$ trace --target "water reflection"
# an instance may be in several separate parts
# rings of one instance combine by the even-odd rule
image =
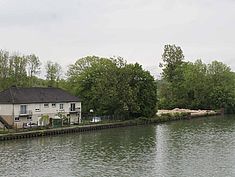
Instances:
[[[222,117],[202,119],[196,119],[188,121],[174,122],[165,124],[160,128],[156,127],[158,140],[157,143],[161,143],[159,146],[164,150],[160,153],[162,157],[156,160],[159,164],[155,171],[157,171],[168,176],[175,176],[172,174],[177,174],[177,176],[234,176],[235,172],[233,167],[235,167],[234,153],[235,153],[234,147],[235,147],[234,141],[235,141],[234,134],[235,136],[235,118],[228,116],[226,117]],[[164,135],[159,137],[158,134],[162,135],[164,130]]]
[[[50,137],[46,137],[30,139],[0,142],[0,176],[84,176],[166,176],[235,176],[235,117],[206,118],[183,121],[174,122],[153,126],[146,126],[130,127],[77,134],[72,134]]]

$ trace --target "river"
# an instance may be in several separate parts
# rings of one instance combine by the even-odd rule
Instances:
[[[22,176],[44,177],[100,176],[118,176],[122,177],[126,176],[141,177],[173,176],[188,177],[196,176],[211,177],[209,176],[218,177],[235,176],[235,116],[217,116],[219,117],[202,118],[178,121],[155,125],[140,126],[120,128],[89,132],[37,138],[6,141],[0,143],[0,176],[6,177],[11,176],[24,177]]]

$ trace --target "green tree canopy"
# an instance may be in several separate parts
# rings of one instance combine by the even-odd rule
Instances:
[[[72,83],[74,90],[75,94],[81,97],[83,102],[83,109],[86,113],[92,108],[97,114],[101,115],[124,114],[128,114],[133,117],[142,116],[149,116],[153,115],[156,111],[156,85],[154,79],[149,72],[143,70],[139,64],[127,64],[121,57],[111,59],[95,57],[88,57],[80,59],[82,60],[75,63],[76,66],[71,65],[68,74],[68,81]],[[82,66],[77,63],[83,63]]]
[[[165,79],[169,82],[173,82],[178,79],[179,79],[180,69],[179,71],[180,66],[182,66],[184,58],[183,52],[181,48],[179,46],[173,45],[165,45],[164,47],[164,51],[162,55],[163,64],[162,62],[159,66],[163,68],[163,72],[162,74],[164,79]]]
[[[225,107],[230,110],[230,112],[235,110],[235,75],[228,66],[221,62],[215,61],[209,64],[204,64],[200,59],[195,62],[187,62],[183,61],[183,52],[179,47],[168,45],[165,48],[163,56],[164,65],[163,66],[163,79],[159,83],[159,97],[160,101],[159,106],[161,108],[175,108],[206,109],[219,109]]]
[[[60,65],[59,64],[55,62],[55,63],[51,61],[48,61],[46,64],[45,68],[46,70],[46,79],[48,82],[48,86],[54,86],[52,87],[58,86],[58,83],[60,79],[62,73],[62,69]]]

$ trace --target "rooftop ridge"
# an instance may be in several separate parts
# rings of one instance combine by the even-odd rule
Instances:
[[[1,92],[0,93],[0,103],[5,103],[9,104],[10,103],[14,104],[33,103],[39,103],[46,102],[44,103],[53,102],[80,102],[80,100],[78,97],[71,94],[63,89],[54,87],[25,87],[27,88],[21,87],[11,87],[6,90]]]

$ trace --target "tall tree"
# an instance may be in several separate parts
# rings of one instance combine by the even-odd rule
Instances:
[[[91,67],[91,65],[99,60],[99,57],[95,56],[86,56],[88,57],[81,58],[77,60],[74,64],[69,65],[69,68],[66,75],[68,76],[67,82],[68,80],[69,84],[69,88],[67,90],[71,91],[74,95],[76,93],[77,83],[77,81],[82,73],[86,70]]]
[[[172,108],[178,106],[183,106],[183,100],[182,102],[183,97],[182,90],[183,84],[182,86],[183,78],[183,73],[182,69],[184,62],[184,57],[182,49],[178,46],[174,45],[165,45],[164,47],[164,51],[162,55],[162,60],[164,61],[160,65],[163,69],[162,75],[165,82],[164,86],[168,86],[163,90],[167,91],[166,98],[166,99],[161,100],[164,101],[169,107],[167,108]],[[159,92],[162,93],[164,92]]]
[[[208,85],[208,80],[206,76],[207,72],[207,66],[200,60],[198,60],[194,63],[189,62],[184,64],[183,69],[183,74],[184,82],[182,83],[183,87],[182,90],[184,94],[184,106],[185,108],[198,109],[205,109],[207,106],[207,99],[206,95],[208,95],[209,88]]]
[[[31,55],[27,55],[26,57],[28,62],[28,71],[30,79],[30,86],[34,86],[33,85],[34,76],[40,73],[40,69],[41,63],[39,59],[36,55],[32,54]]]
[[[115,71],[116,66],[110,60],[102,58],[99,59],[91,63],[91,66],[79,74],[76,78],[74,88],[76,88],[76,94],[80,96],[84,101],[83,103],[84,107],[83,110],[87,112],[91,109],[94,109],[97,114],[110,114],[113,110],[112,106],[113,107],[115,107],[116,103],[114,102],[114,98],[116,98],[117,93],[116,86],[118,83],[116,82]]]
[[[8,77],[8,73],[10,72],[8,72],[9,66],[9,52],[1,50],[0,51],[0,78],[2,79],[6,79]]]
[[[8,82],[9,72],[9,52],[1,50],[0,51],[0,90],[2,90],[8,87],[9,81]]]
[[[160,64],[161,67],[163,67],[163,73],[162,73],[164,78],[169,82],[173,82],[178,79],[179,79],[179,73],[180,75],[179,67],[182,66],[184,58],[183,52],[181,48],[179,46],[173,45],[165,45],[164,48],[164,52],[162,56],[163,63]]]
[[[125,107],[126,107],[130,115],[134,116],[135,117],[142,116],[149,117],[153,116],[156,112],[157,96],[157,86],[153,76],[147,71],[142,70],[142,66],[137,63],[134,64],[127,64],[126,66],[122,68],[120,84],[116,87],[120,87],[118,90],[120,91],[119,98],[121,98],[122,103],[124,108]],[[125,92],[122,91],[125,90]]]
[[[19,54],[15,54],[11,56],[9,62],[9,74],[11,79],[16,86],[28,86],[28,81],[26,68],[27,66],[27,58],[23,56],[17,55]]]
[[[53,87],[57,86],[58,88],[58,83],[62,74],[62,67],[57,63],[55,62],[54,64],[52,61],[48,61],[45,67],[46,71],[46,79],[48,82],[48,86],[53,86]]]

